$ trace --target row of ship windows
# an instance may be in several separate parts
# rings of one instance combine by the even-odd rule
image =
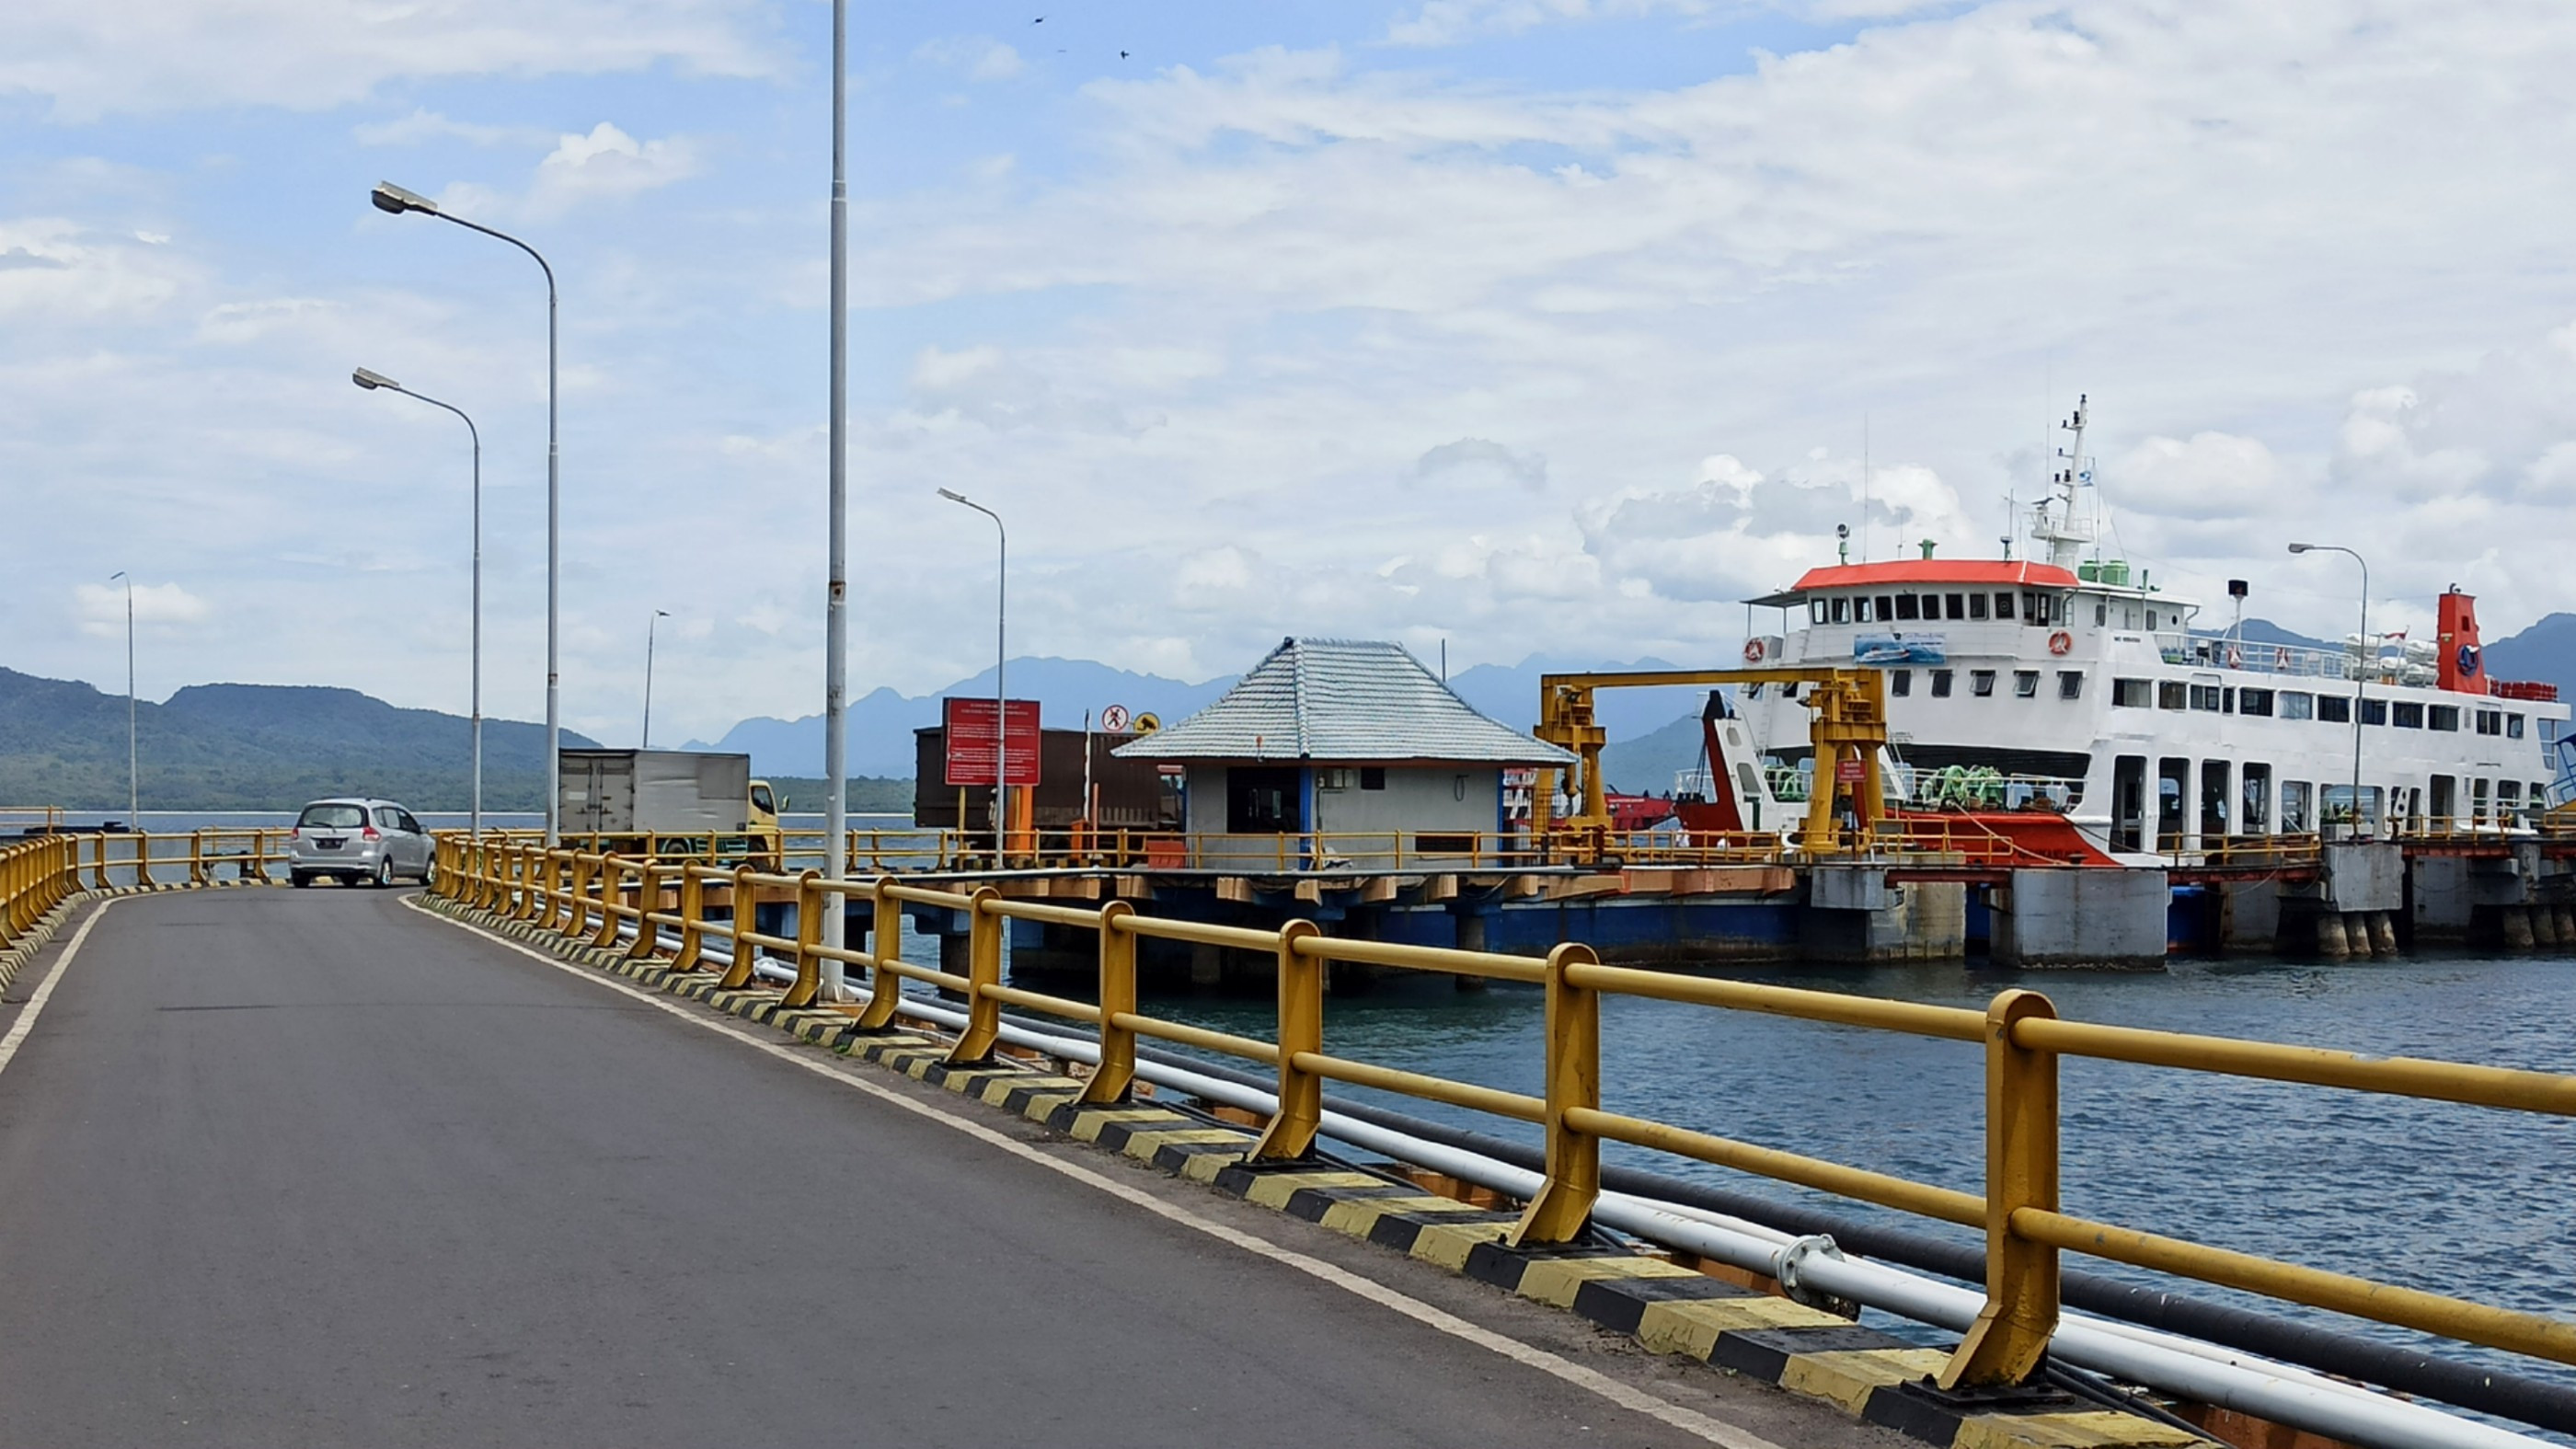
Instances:
[[[2115,707],[2154,708],[2351,723],[2353,701],[2347,697],[2263,688],[2224,686],[2130,678],[2114,678],[2112,703]],[[2366,697],[2361,701],[2363,724],[2456,733],[2462,727],[2462,706]],[[2528,720],[2520,713],[2480,709],[2468,711],[2475,734],[2525,739]],[[2082,697],[2086,672],[2079,670],[2057,670],[2056,698],[2073,701]],[[1957,670],[1928,670],[1929,697],[1946,698],[1955,695]],[[2000,677],[1996,669],[1969,670],[1971,697],[1993,697]],[[2015,670],[2013,697],[2034,699],[2039,693],[2042,671]],[[1898,697],[1912,696],[1914,670],[1889,670],[1889,694]]]
[[[2199,711],[2351,723],[2353,700],[2343,696],[2249,687],[2241,688],[2173,681],[2115,678],[2113,688],[2113,706]],[[2363,724],[2449,732],[2460,731],[2464,710],[2458,705],[2365,697],[2361,702]],[[2490,709],[2467,710],[2475,734],[2517,739],[2526,737],[2526,715]]]
[[[2408,819],[2520,819],[2527,799],[2531,811],[2547,806],[2546,784],[2513,780],[2433,776],[2429,803],[2423,785],[2364,786],[2357,798],[2351,785],[2288,781],[2278,783],[2278,830],[2298,834],[2316,828],[2320,804],[2325,822],[2350,822],[2357,811],[2364,823],[2378,824],[2384,807]],[[2199,832],[2205,836],[2232,833],[2269,833],[2274,787],[2271,765],[2247,762],[2237,774],[2238,789],[2231,791],[2228,761],[2201,761],[2197,773],[2188,759],[2159,760],[2153,785],[2159,838],[2170,846],[2187,824],[2186,802],[2197,784]],[[2135,850],[2147,760],[2125,755],[2115,762],[2115,791],[2121,847]],[[2465,782],[2468,799],[2458,798]]]
[[[2067,621],[2067,597],[2041,591],[1916,593],[1811,597],[1811,623],[1822,624],[1914,622],[1919,621],[2019,621],[2036,626],[2064,625]],[[2104,622],[2104,610],[2097,606],[2096,624]]]

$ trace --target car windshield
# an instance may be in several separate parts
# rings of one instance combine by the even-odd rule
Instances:
[[[364,823],[364,808],[355,804],[333,803],[319,803],[306,806],[297,822],[299,828],[355,829]]]

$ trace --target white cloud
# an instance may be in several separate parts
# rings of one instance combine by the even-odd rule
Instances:
[[[962,74],[971,81],[986,82],[1005,80],[1018,76],[1025,68],[1025,62],[1014,47],[987,36],[949,36],[926,42],[915,51],[915,58]]]
[[[666,63],[688,73],[741,77],[774,75],[782,64],[771,37],[769,7],[754,0],[554,0],[538,6],[513,0],[448,0],[428,5],[374,5],[342,0],[116,0],[15,0],[0,9],[0,95],[22,93],[50,101],[56,119],[77,122],[124,113],[161,113],[208,106],[257,106],[320,111],[364,99],[389,82],[405,79],[517,77],[635,72]]]
[[[2176,517],[2237,519],[2284,513],[2284,505],[2305,496],[2305,490],[2290,490],[2278,460],[2262,441],[2209,430],[2184,440],[2158,436],[2145,437],[2106,469],[2109,477],[2119,480],[2111,501],[2116,508]]]
[[[1416,459],[1407,475],[1414,480],[1431,482],[1451,487],[1477,487],[1499,483],[1535,491],[1544,489],[1547,482],[1547,459],[1541,454],[1518,450],[1484,438],[1463,438],[1432,448]]]
[[[0,219],[0,317],[72,319],[147,313],[173,298],[187,281],[188,265],[161,252],[153,242],[130,236],[110,237],[63,218],[29,218],[16,220]]]
[[[136,586],[132,592],[133,619],[137,628],[166,628],[196,624],[206,619],[211,611],[207,602],[175,582]],[[106,584],[83,583],[74,588],[74,610],[85,632],[95,635],[122,635],[126,625],[128,596],[123,581]]]
[[[361,124],[353,128],[351,134],[360,144],[371,146],[413,145],[436,139],[457,139],[480,145],[542,145],[557,139],[556,134],[539,127],[493,125],[457,121],[423,108],[416,108],[407,116],[385,122]]]
[[[538,166],[527,206],[537,215],[557,215],[577,205],[601,200],[619,200],[661,188],[696,174],[701,166],[694,144],[680,138],[639,141],[611,123],[602,121],[586,134],[566,134]]]

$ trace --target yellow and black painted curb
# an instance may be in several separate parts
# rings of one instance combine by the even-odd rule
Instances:
[[[936,1085],[1215,1190],[1579,1315],[1658,1353],[1678,1354],[1839,1407],[1853,1416],[1950,1449],[2178,1449],[2203,1442],[2182,1430],[2064,1396],[2022,1393],[1992,1407],[1929,1389],[1951,1353],[1900,1339],[1824,1310],[1729,1283],[1672,1261],[1616,1247],[1516,1250],[1503,1244],[1519,1216],[1435,1195],[1399,1177],[1327,1159],[1273,1167],[1245,1163],[1258,1133],[1142,1099],[1115,1106],[1082,1104],[1083,1082],[1011,1058],[973,1065],[948,1065],[949,1043],[920,1032],[861,1033],[846,1010],[780,1010],[780,991],[716,989],[714,972],[676,973],[660,962],[573,942],[543,927],[425,895],[430,908],[638,982],[783,1031],[801,1040]]]

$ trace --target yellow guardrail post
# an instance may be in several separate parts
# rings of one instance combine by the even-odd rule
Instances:
[[[575,847],[564,852],[567,858],[564,885],[551,926],[557,933],[569,936],[575,935],[586,921],[588,888],[591,866],[589,859]]]
[[[868,955],[872,964],[869,980],[870,1001],[858,1020],[861,1031],[883,1031],[891,1025],[902,995],[902,979],[885,963],[901,961],[901,906],[891,893],[894,877],[881,873],[868,887],[873,909]]]
[[[101,834],[91,837],[94,888],[102,890],[109,889],[107,835]]]
[[[1079,1100],[1086,1104],[1115,1104],[1128,1098],[1136,1066],[1136,1035],[1132,1028],[1117,1025],[1117,1017],[1137,1011],[1136,957],[1137,941],[1133,933],[1121,928],[1121,923],[1134,912],[1131,903],[1113,899],[1101,907],[1098,931],[1098,1035],[1099,1063]]]
[[[822,872],[809,868],[799,875],[797,901],[795,979],[780,1002],[781,1008],[794,1009],[810,1006],[819,996],[821,959],[816,952],[821,943],[824,893],[821,887]]]
[[[128,836],[135,844],[135,873],[137,886],[149,887],[155,884],[150,873],[150,834],[137,828]]]
[[[637,903],[637,936],[626,954],[629,959],[649,958],[658,954],[659,928],[650,918],[660,905],[662,882],[662,864],[657,858],[649,858],[641,864]]]
[[[987,993],[987,988],[1000,986],[1004,919],[991,908],[1001,899],[997,890],[987,884],[972,892],[969,907],[969,957],[968,1022],[945,1061],[951,1065],[970,1065],[988,1061],[999,1037],[1001,1001]]]
[[[1599,1111],[1601,1103],[1599,1002],[1597,992],[1568,980],[1569,967],[1599,964],[1597,955],[1589,945],[1569,942],[1556,945],[1547,958],[1545,1011],[1546,1129],[1545,1182],[1529,1203],[1510,1240],[1514,1246],[1565,1243],[1580,1237],[1600,1192],[1600,1140],[1567,1124],[1569,1109]]]
[[[746,939],[757,917],[751,880],[755,872],[749,863],[736,866],[733,873],[732,896],[732,962],[718,983],[720,990],[739,990],[752,979],[756,948]]]
[[[2053,1213],[2059,1206],[2058,1061],[2056,1052],[2023,1047],[2014,1040],[2015,1027],[2024,1019],[2055,1019],[2054,1005],[2041,993],[2016,989],[2000,993],[1988,1007],[1986,1039],[1986,1224],[1987,1301],[1964,1340],[1938,1378],[1942,1389],[2023,1383],[2040,1367],[2060,1317],[2059,1249],[2018,1235],[2013,1228],[2014,1213],[2028,1208]]]
[[[189,884],[199,886],[207,884],[204,848],[204,830],[191,831],[188,837],[189,845],[188,866]]]
[[[679,914],[681,918],[680,948],[670,967],[674,972],[691,972],[700,969],[703,946],[704,883],[701,868],[694,861],[684,861],[681,865]]]
[[[1314,922],[1301,919],[1284,923],[1277,932],[1278,1009],[1277,1014],[1277,1111],[1247,1158],[1252,1161],[1293,1161],[1308,1156],[1320,1126],[1322,1078],[1298,1063],[1299,1054],[1321,1055],[1323,1043],[1323,1009],[1326,963],[1321,957],[1302,954],[1297,948],[1301,941],[1322,934]]]
[[[626,866],[622,858],[607,854],[601,859],[596,877],[600,924],[590,943],[595,948],[609,948],[615,945],[619,917],[618,912]]]

